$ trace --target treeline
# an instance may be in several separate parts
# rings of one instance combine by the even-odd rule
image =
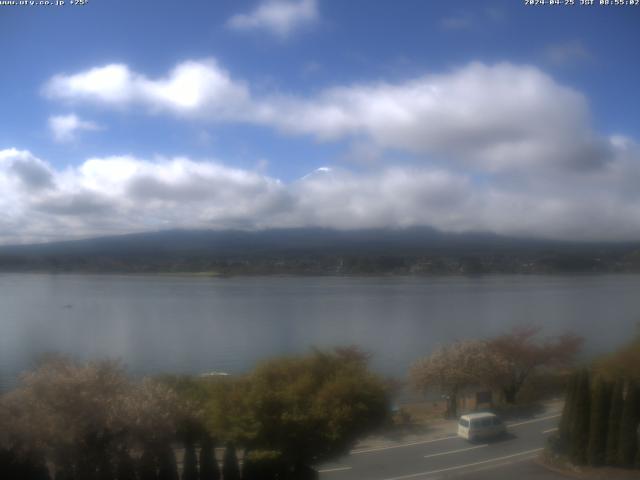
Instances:
[[[560,423],[558,435],[550,440],[549,452],[560,458],[566,458],[575,465],[587,465],[595,467],[610,466],[629,468],[640,468],[640,368],[640,334],[628,345],[611,355],[599,360],[589,369],[585,368],[573,374],[568,383],[564,409]]]
[[[106,255],[0,255],[0,272],[98,273],[207,273],[223,276],[248,275],[427,275],[459,274],[472,275],[497,273],[508,274],[536,273],[541,274],[564,273],[620,273],[640,271],[640,260],[637,256],[557,254],[528,255],[515,253],[484,254],[408,256],[399,253],[382,255],[358,254],[336,256],[321,253],[311,254],[254,255],[221,258],[215,255],[187,255],[168,252],[156,255],[141,254],[133,255],[122,254]]]
[[[317,478],[313,465],[347,452],[359,437],[387,421],[390,409],[389,390],[385,381],[369,371],[367,356],[352,347],[327,351],[316,351],[306,356],[275,359],[260,365],[251,373],[236,377],[166,377],[136,381],[129,378],[120,365],[112,362],[77,363],[61,358],[49,360],[22,378],[20,387],[0,397],[0,478],[10,480],[258,480],[300,480]],[[224,456],[216,458],[216,445],[225,445]]]

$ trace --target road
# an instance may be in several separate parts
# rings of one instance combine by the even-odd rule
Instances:
[[[551,411],[545,415],[526,420],[508,423],[508,434],[503,438],[488,442],[470,443],[453,435],[404,444],[357,450],[333,463],[322,465],[319,469],[321,480],[428,480],[445,477],[478,478],[519,478],[517,480],[562,478],[543,471],[530,461],[538,456],[544,446],[546,438],[556,429],[560,414]],[[469,475],[475,471],[478,475]]]

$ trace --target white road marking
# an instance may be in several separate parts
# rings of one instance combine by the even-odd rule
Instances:
[[[559,430],[558,429],[558,427],[554,427],[556,428],[546,429],[548,430],[543,430],[541,433],[545,434],[548,433],[555,431]]]
[[[329,473],[333,472],[344,471],[352,469],[352,467],[334,467],[336,468],[331,468],[318,470],[318,473]]]
[[[477,474],[479,472],[498,469],[498,468],[512,465],[515,463],[522,462],[530,459],[532,457],[525,456],[521,456],[523,457],[518,458],[495,463],[493,463],[481,466],[467,472],[461,472],[461,476],[468,476]]]
[[[457,470],[474,466],[503,460],[519,456],[535,453],[543,450],[543,448],[538,448],[529,450],[508,455],[462,465],[453,466],[441,469],[423,472],[384,479],[385,480],[402,480],[406,479],[426,476],[449,471]]]
[[[430,458],[445,455],[472,450],[489,446],[489,444],[484,444],[476,446],[449,451],[427,455],[425,455],[424,458]]]
[[[435,439],[413,442],[404,444],[373,448],[368,449],[356,450],[350,452],[351,455],[381,451],[411,446],[438,442],[451,439],[458,438],[457,434],[451,436],[443,437]]]
[[[533,423],[559,417],[562,415],[560,414],[553,414],[555,415],[551,415],[534,419],[520,422],[507,424],[507,426],[512,427]]]

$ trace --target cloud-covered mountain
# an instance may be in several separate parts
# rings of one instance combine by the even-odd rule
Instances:
[[[64,242],[0,247],[0,271],[95,272],[203,272],[221,274],[399,274],[522,273],[585,272],[627,272],[640,270],[640,243],[617,243],[611,244],[557,241],[504,237],[489,233],[451,234],[424,227],[401,229],[360,229],[342,230],[315,228],[273,229],[254,231],[232,230],[217,231],[203,230],[174,230]]]

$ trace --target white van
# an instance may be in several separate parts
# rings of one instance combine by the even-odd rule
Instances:
[[[459,420],[458,425],[458,436],[466,439],[472,441],[500,436],[506,433],[506,426],[502,420],[496,415],[492,413],[471,413],[473,414],[462,415]]]

